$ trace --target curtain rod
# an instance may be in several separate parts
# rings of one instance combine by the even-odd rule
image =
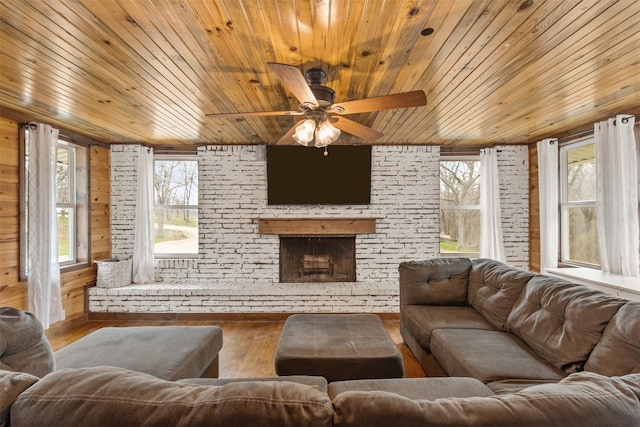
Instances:
[[[557,138],[559,144],[581,138],[589,136],[594,134],[593,125],[591,128],[576,132],[572,134]],[[634,115],[628,115],[620,120],[625,124],[628,123],[631,118],[639,118]],[[640,121],[635,122],[635,126],[640,126]],[[614,118],[614,125],[616,124],[616,120]]]
[[[19,125],[20,128],[30,128],[28,129],[33,130],[37,129],[37,124],[33,122],[23,122],[19,123]]]

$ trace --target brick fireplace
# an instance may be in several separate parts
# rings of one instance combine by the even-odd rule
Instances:
[[[376,218],[297,218],[273,219],[259,219],[259,233],[264,234],[276,234],[280,236],[279,259],[279,282],[284,283],[311,282],[356,282],[356,234],[375,234],[376,228]]]

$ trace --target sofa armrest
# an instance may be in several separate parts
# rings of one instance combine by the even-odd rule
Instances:
[[[469,275],[472,265],[471,260],[467,258],[436,258],[428,260],[403,262],[399,265],[400,306],[409,304],[426,305],[467,305],[467,296]]]

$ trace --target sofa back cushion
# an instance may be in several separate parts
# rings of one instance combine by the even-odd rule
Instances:
[[[528,283],[519,299],[514,306],[507,322],[507,329],[527,343],[534,351],[554,366],[569,373],[581,370],[586,360],[600,338],[604,329],[613,316],[626,301],[580,285],[538,274]]]
[[[477,259],[473,261],[471,270],[469,274],[468,303],[481,314],[495,327],[502,330],[513,305],[520,295],[524,286],[535,274],[523,271],[494,260],[484,259]]]
[[[609,378],[590,373],[577,373],[557,383],[534,386],[513,394],[488,397],[454,398],[430,400],[416,400],[383,391],[365,392],[352,391],[339,394],[334,400],[336,427],[385,427],[390,425],[407,427],[420,426],[509,426],[532,427],[598,427],[602,426],[637,427],[640,423],[640,402],[637,389],[640,382],[640,375],[624,377]]]
[[[608,376],[625,375],[631,373],[640,373],[640,302],[629,302],[622,306],[607,325],[600,340],[593,350],[584,367],[585,370],[599,373]]]
[[[295,383],[258,381],[236,382],[217,387],[173,382],[160,379],[147,374],[113,367],[97,367],[93,368],[65,369],[49,374],[20,395],[13,404],[10,414],[12,427],[56,425],[60,427],[95,426],[229,426],[332,426],[333,404],[325,392],[318,387]]]
[[[55,361],[52,349],[45,335],[41,322],[32,314],[13,307],[0,307],[0,369],[23,372],[40,377],[44,376],[55,369]]]
[[[399,265],[400,297],[401,305],[413,304],[420,305],[467,305],[467,290],[471,261],[467,258],[435,258],[430,260],[404,262]]]

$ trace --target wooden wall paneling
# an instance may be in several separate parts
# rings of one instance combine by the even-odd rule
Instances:
[[[19,281],[19,179],[18,122],[5,117],[0,117],[0,241],[0,305],[9,305],[28,311],[28,302],[27,283]],[[110,258],[110,173],[109,148],[92,146],[90,152],[91,245],[92,260]],[[84,267],[62,271],[61,278],[62,301],[67,320],[58,323],[76,324],[78,320],[87,319],[85,303],[85,287],[96,280],[96,266],[92,263]],[[64,325],[55,324],[56,329]]]
[[[111,257],[111,234],[110,211],[110,187],[111,183],[110,172],[110,150],[107,148],[92,146],[90,152],[90,164],[91,178],[90,182],[91,218],[91,261],[107,259]]]
[[[1,229],[0,234],[0,305],[10,305],[26,310],[28,303],[26,293],[26,283],[19,281],[19,157],[18,122],[4,117],[0,117],[0,225]]]
[[[65,322],[78,317],[87,317],[85,305],[85,285],[95,280],[95,275],[96,271],[95,267],[90,266],[81,269],[65,272],[61,274],[61,287],[63,307],[66,315]]]
[[[529,268],[531,271],[540,272],[540,238],[539,195],[538,172],[538,161],[537,148],[535,144],[529,145]]]

